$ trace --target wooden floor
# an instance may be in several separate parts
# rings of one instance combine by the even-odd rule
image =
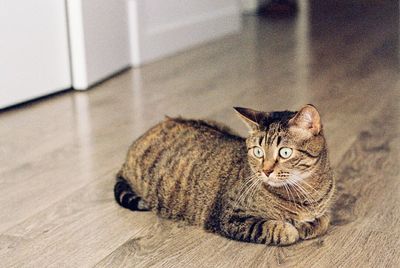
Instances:
[[[242,32],[138,69],[126,71],[86,92],[71,92],[0,113],[0,267],[257,267],[291,266],[302,267],[400,267],[400,146],[399,5],[397,1],[372,1],[351,1],[303,1],[305,9],[294,18],[273,19],[246,17]],[[338,202],[334,210],[333,225],[325,237],[282,248],[235,242],[187,225],[160,219],[150,213],[135,213],[118,207],[113,199],[114,175],[121,165],[128,147],[133,140],[166,115],[213,119],[224,122],[244,135],[245,129],[232,110],[231,106],[245,106],[266,110],[296,109],[307,103],[314,103],[321,111],[332,162],[338,181]]]

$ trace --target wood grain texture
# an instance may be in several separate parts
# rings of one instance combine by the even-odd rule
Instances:
[[[146,66],[128,71],[86,92],[72,92],[0,113],[0,267],[7,267],[295,267],[398,267],[400,263],[400,152],[399,5],[397,1],[308,1],[308,11],[301,11],[296,18],[277,20],[245,16],[242,32]],[[232,106],[246,106],[262,110],[297,109],[305,103],[314,103],[320,110],[330,150],[330,156],[338,182],[337,203],[334,209],[333,225],[324,237],[281,248],[232,241],[185,224],[161,219],[148,212],[137,213],[120,208],[113,200],[114,175],[122,163],[130,143],[165,115],[212,119],[224,122],[244,135],[246,131],[232,110]]]

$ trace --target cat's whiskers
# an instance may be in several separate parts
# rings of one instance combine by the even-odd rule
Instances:
[[[288,186],[289,190],[292,185],[293,187],[293,191],[297,196],[299,201],[301,201],[303,199],[307,199],[307,197],[303,194],[300,192],[300,195],[299,192],[295,184],[293,184],[289,183]],[[302,196],[302,197],[300,196],[301,194]]]
[[[297,186],[302,187],[300,188],[304,190],[303,191],[308,193],[310,198],[311,198],[313,203],[312,202],[315,211],[316,211],[318,207],[319,208],[324,204],[321,202],[319,202],[313,197],[311,195],[305,188],[300,185]],[[313,189],[316,193],[318,191],[313,188]]]
[[[301,200],[303,199],[300,197],[300,193],[303,197],[303,198],[307,200],[307,202],[310,202],[308,198],[304,193],[300,192],[299,191],[297,188],[297,183],[295,180],[291,180],[289,176],[289,179],[287,179],[287,183],[284,184],[284,186],[288,195],[290,201],[291,200],[292,200],[297,212],[301,211],[301,209],[302,209],[306,210],[309,214],[314,215],[314,213],[308,207],[297,204],[297,202],[295,202],[294,194],[296,194],[296,195],[300,201]],[[292,193],[292,189],[293,191],[294,193]],[[293,186],[293,188],[290,187]]]
[[[293,184],[297,186],[308,198],[307,197],[307,201],[312,201],[312,203],[317,203],[317,199],[316,201],[315,199],[309,191],[308,191],[302,186],[300,181],[293,181]],[[316,192],[315,188],[314,191]]]
[[[251,176],[247,177],[248,181],[244,183],[241,187],[239,191],[240,194],[239,195],[236,199],[234,207],[236,208],[238,204],[240,204],[248,193],[252,187],[258,180],[258,175],[256,174],[252,174]]]
[[[310,214],[314,216],[317,214],[317,210],[320,206],[320,203],[319,203],[311,196],[309,192],[304,189],[298,182],[294,181],[292,182],[293,184],[291,185],[295,187],[293,188],[298,189],[295,191],[300,191],[300,192],[305,198],[305,200],[312,206],[304,207],[305,209],[309,208],[308,210]]]
[[[289,188],[287,184],[283,184],[284,187],[288,195],[289,201],[291,201],[292,200],[293,202],[292,196]],[[299,210],[299,209],[298,205],[294,202],[293,203],[295,206],[296,214]]]
[[[251,186],[253,182],[254,183],[255,178],[254,176],[247,179],[249,180],[243,184],[240,188],[238,192],[239,194],[239,195],[236,199],[236,201],[239,201],[246,192],[247,191],[248,191],[250,184]]]
[[[293,202],[293,203],[296,207],[298,211],[302,208],[301,207],[296,201],[293,193],[292,190],[289,186],[290,185],[287,185],[287,189],[288,189],[290,195],[289,200],[290,198]]]
[[[315,192],[317,192],[314,188],[309,185],[304,179],[305,178],[310,174],[308,173],[303,174],[295,173],[294,174],[286,173],[290,175],[287,178],[288,184],[292,185],[296,185],[299,189],[300,188],[307,198],[308,203],[309,202],[312,201],[314,204],[316,200],[313,198],[312,194],[303,187],[302,184],[303,183],[309,187]],[[310,199],[311,197],[311,201]]]
[[[257,179],[252,185],[252,186],[248,188],[250,189],[247,195],[247,197],[253,196],[258,187],[262,181],[259,179]],[[245,196],[244,200],[246,198]]]
[[[307,196],[302,193],[302,192],[298,190],[297,185],[291,185],[294,186],[293,190],[296,194],[300,201],[301,200],[303,199],[300,196],[300,195],[304,197],[303,198],[307,200]],[[308,214],[313,215],[314,215],[314,213],[310,207],[306,206],[302,206],[300,207],[306,210]],[[308,200],[307,202],[309,202]]]
[[[302,183],[309,188],[311,188],[309,189],[316,193],[318,192],[318,191],[304,180],[302,180],[301,183]]]
[[[252,197],[250,198],[253,198],[257,191],[260,186],[261,184],[262,186],[263,181],[260,179],[261,180],[257,180],[257,182],[256,186],[255,186],[253,191],[250,196]]]
[[[302,198],[299,196],[301,195],[303,196],[303,200],[304,199],[309,203],[311,204],[309,199],[306,193],[304,193],[302,189],[298,187],[300,186],[295,183],[297,182],[293,182],[289,184],[291,185],[289,186],[293,186],[293,190],[297,195],[300,201]],[[314,215],[314,211],[315,212],[313,207],[302,206],[302,208],[306,210],[306,211],[312,215]]]
[[[257,180],[254,180],[252,183],[244,192],[238,199],[235,203],[234,208],[238,208],[236,207],[243,202],[249,194],[255,185],[257,184]]]

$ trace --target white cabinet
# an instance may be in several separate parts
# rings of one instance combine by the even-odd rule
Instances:
[[[71,87],[66,12],[64,0],[20,0],[16,1],[6,0],[0,0],[0,109],[5,107]]]
[[[119,71],[130,66],[130,52],[128,22],[128,15],[126,5],[126,0],[67,0],[68,17],[69,25],[71,54],[73,85],[74,89],[83,90]]]

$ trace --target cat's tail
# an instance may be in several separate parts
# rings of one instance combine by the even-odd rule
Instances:
[[[114,196],[117,203],[121,206],[128,209],[135,211],[148,211],[149,209],[144,201],[144,200],[133,191],[131,187],[125,179],[119,174],[117,174],[116,181],[116,183],[114,187]]]

